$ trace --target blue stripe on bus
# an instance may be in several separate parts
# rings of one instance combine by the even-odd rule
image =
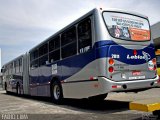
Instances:
[[[149,46],[144,48],[145,49],[135,50],[137,51],[137,55],[134,55],[133,53],[133,49],[127,49],[121,46],[117,46],[115,47],[111,47],[110,50],[108,57],[112,57],[113,54],[118,55],[119,55],[119,58],[114,58],[117,60],[123,63],[131,65],[136,65],[143,64],[154,58],[155,58],[154,49],[154,48]]]
[[[56,64],[58,65],[58,78],[59,76],[61,80],[64,80],[75,74],[85,67],[86,65],[95,60],[101,58],[110,57],[113,55],[111,54],[116,54],[120,56],[120,58],[114,58],[117,60],[123,63],[133,65],[137,65],[141,64],[146,63],[146,60],[142,59],[137,59],[135,63],[135,59],[127,59],[126,55],[132,56],[133,54],[133,49],[128,49],[110,40],[105,40],[107,41],[102,41],[96,42],[92,49],[89,51],[85,53],[73,56],[74,57],[67,58],[65,59],[52,64]],[[47,69],[51,69],[51,63],[50,65],[46,65],[46,70],[43,69],[41,74],[38,73],[34,76],[30,76],[31,82],[32,83],[37,83],[38,80],[39,82],[40,83],[44,83],[50,81],[52,76],[51,74],[49,75],[45,72],[49,71]],[[155,57],[153,44],[149,44],[151,45],[145,47],[145,48],[138,50],[137,51],[137,55],[141,55],[142,57],[142,51],[146,51],[150,56],[149,60],[153,59]],[[109,47],[111,46],[116,46],[112,48]],[[110,52],[108,54],[108,50],[110,49]],[[38,75],[40,76],[38,77],[37,75]],[[152,50],[153,48],[153,52]],[[46,76],[47,75],[49,76]]]
[[[133,57],[133,49],[128,49],[112,41],[102,41],[100,42],[99,42],[95,44],[96,48],[95,47],[96,51],[96,56],[97,60],[98,58],[111,57],[113,56],[111,55],[119,55],[119,58],[113,58],[116,59],[118,61],[122,62],[126,64],[132,65],[136,65],[143,64],[156,57],[155,56],[154,50],[155,52],[154,46],[155,45],[151,44],[150,45],[145,47],[145,48],[139,50],[135,50],[137,51],[137,58],[139,54],[139,56],[144,56],[143,53],[147,54],[148,55],[149,55],[147,60],[143,59],[133,59],[133,58],[131,60],[131,56]],[[106,52],[111,51],[108,53]],[[126,57],[128,56],[129,58]],[[136,62],[134,61],[136,60]]]

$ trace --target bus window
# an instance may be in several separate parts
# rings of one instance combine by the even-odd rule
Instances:
[[[15,70],[16,68],[16,73],[19,73],[19,60],[16,60],[16,65]]]
[[[45,65],[48,64],[48,54],[44,56],[39,58],[39,66]]]
[[[49,43],[49,52],[53,51],[53,50],[61,48],[60,47],[60,37],[59,36],[57,37],[52,39]]]
[[[49,56],[49,62],[51,63],[55,61],[60,60],[60,50],[58,50],[60,49],[56,50],[50,53]]]
[[[76,36],[76,28],[74,27],[70,29],[63,33],[62,36],[61,41],[62,41],[61,45],[62,51],[62,58],[65,58],[76,54],[77,53],[77,49]]]
[[[9,74],[12,74],[13,67],[13,63],[10,63],[9,66]]]
[[[44,55],[48,53],[48,44],[47,43],[45,44],[39,48],[39,56],[40,56]]]
[[[14,66],[13,70],[13,73],[16,73],[16,61],[13,62],[13,68]]]
[[[34,69],[38,67],[38,60],[37,59],[33,61],[32,61],[30,66],[32,70],[33,69]]]
[[[39,58],[40,56],[39,61],[39,66],[46,65],[48,62],[48,43],[45,44],[39,48]]]
[[[30,55],[30,59],[31,61],[37,58],[38,58],[38,50],[35,50],[31,52]]]
[[[23,71],[22,66],[22,58],[20,58],[19,61],[19,69],[21,73]]]
[[[78,47],[79,53],[82,53],[88,51],[91,47],[92,43],[91,30],[91,21],[88,17],[88,19],[82,22],[78,25]]]
[[[129,14],[122,13],[118,12],[103,12],[103,14],[104,20],[106,24],[110,34],[113,37],[120,39],[130,40],[135,41],[146,41],[150,40],[150,32],[149,23],[147,19],[142,17],[137,16]]]
[[[50,51],[49,56],[49,62],[51,63],[60,59],[60,37],[59,36],[54,38],[49,42],[49,53]]]

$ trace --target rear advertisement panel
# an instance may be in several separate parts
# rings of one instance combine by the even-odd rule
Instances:
[[[109,32],[111,35],[111,36],[119,39],[123,39],[137,41],[145,41],[150,40],[150,30],[148,20],[144,18],[128,14],[112,12],[104,12],[103,15],[105,21],[108,28]]]

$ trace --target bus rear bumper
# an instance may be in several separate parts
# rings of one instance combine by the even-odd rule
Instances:
[[[111,92],[128,92],[126,91],[134,92],[135,90],[138,91],[138,90],[141,91],[141,89],[147,89],[151,88],[156,87],[160,84],[159,80],[159,76],[157,74],[156,78],[152,79],[140,80],[124,81],[118,81],[118,82],[110,80],[104,77],[99,77],[98,79],[101,84],[105,90],[104,91],[108,92],[106,93]]]

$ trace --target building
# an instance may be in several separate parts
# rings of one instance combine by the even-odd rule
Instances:
[[[160,21],[151,26],[151,30],[152,36],[154,43],[156,49],[160,49]]]

